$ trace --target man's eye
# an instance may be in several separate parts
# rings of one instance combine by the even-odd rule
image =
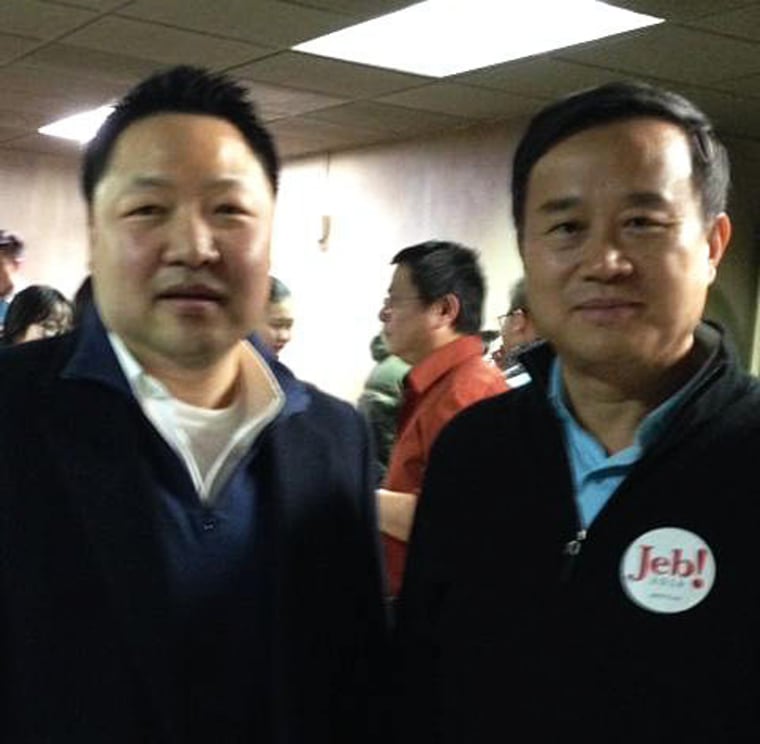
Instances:
[[[217,206],[215,211],[218,213],[223,214],[235,215],[240,214],[247,214],[247,210],[243,207],[238,204],[230,203],[225,203]]]
[[[564,221],[553,225],[552,224],[546,234],[561,235],[571,235],[579,232],[582,228],[581,224],[576,221]]]
[[[666,223],[648,216],[643,215],[639,215],[629,218],[626,222],[626,226],[636,229],[660,229],[666,227]]]
[[[166,210],[161,205],[155,204],[144,204],[129,208],[126,212],[127,216],[152,216],[161,214]]]

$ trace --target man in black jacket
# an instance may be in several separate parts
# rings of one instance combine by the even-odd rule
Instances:
[[[533,317],[540,336],[548,340],[522,357],[533,383],[464,412],[442,433],[434,450],[420,501],[397,618],[404,717],[399,724],[406,741],[474,743],[498,741],[581,742],[750,741],[758,738],[760,588],[756,579],[756,526],[760,517],[755,464],[760,446],[760,396],[757,383],[740,369],[719,328],[701,321],[707,293],[730,238],[730,221],[725,212],[729,175],[728,158],[705,115],[680,96],[642,84],[618,83],[584,91],[550,105],[533,118],[515,154],[512,185],[513,209]]]
[[[0,738],[7,743],[150,744],[301,742],[352,744],[377,738],[384,622],[371,464],[366,426],[354,408],[296,380],[268,351],[247,340],[267,303],[270,237],[278,171],[276,150],[240,85],[224,76],[181,66],[156,74],[133,89],[117,106],[85,153],[82,183],[88,208],[94,300],[74,334],[9,350],[0,359],[0,635]]]

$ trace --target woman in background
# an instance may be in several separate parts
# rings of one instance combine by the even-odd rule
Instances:
[[[258,335],[271,350],[278,357],[285,346],[291,339],[294,320],[291,302],[291,292],[283,282],[272,275],[270,281],[270,289],[266,313],[262,323],[257,328]]]
[[[72,329],[72,306],[68,299],[55,288],[45,285],[31,285],[15,295],[8,308],[5,320],[2,338],[3,345],[9,346],[58,335]]]

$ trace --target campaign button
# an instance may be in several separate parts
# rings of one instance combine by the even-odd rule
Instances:
[[[677,613],[689,610],[704,600],[710,592],[715,581],[716,569],[715,559],[711,549],[701,537],[687,530],[671,527],[663,527],[642,534],[629,545],[623,556],[620,567],[620,580],[626,595],[637,605],[647,610],[658,613]]]

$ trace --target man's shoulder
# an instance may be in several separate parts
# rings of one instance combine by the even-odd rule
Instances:
[[[449,388],[456,394],[477,399],[508,391],[508,386],[501,371],[496,367],[480,357],[475,357],[466,360],[451,369],[447,380]]]
[[[328,425],[336,422],[363,421],[360,414],[354,405],[345,400],[323,390],[314,384],[300,380],[296,381],[301,390],[300,394],[304,397],[305,405],[301,406],[301,412],[308,420]]]
[[[65,365],[73,349],[73,343],[72,334],[65,334],[57,337],[6,347],[0,348],[0,387],[7,392],[12,392],[5,387],[13,380],[20,382],[28,380],[31,373],[37,381],[41,381],[57,375]]]

